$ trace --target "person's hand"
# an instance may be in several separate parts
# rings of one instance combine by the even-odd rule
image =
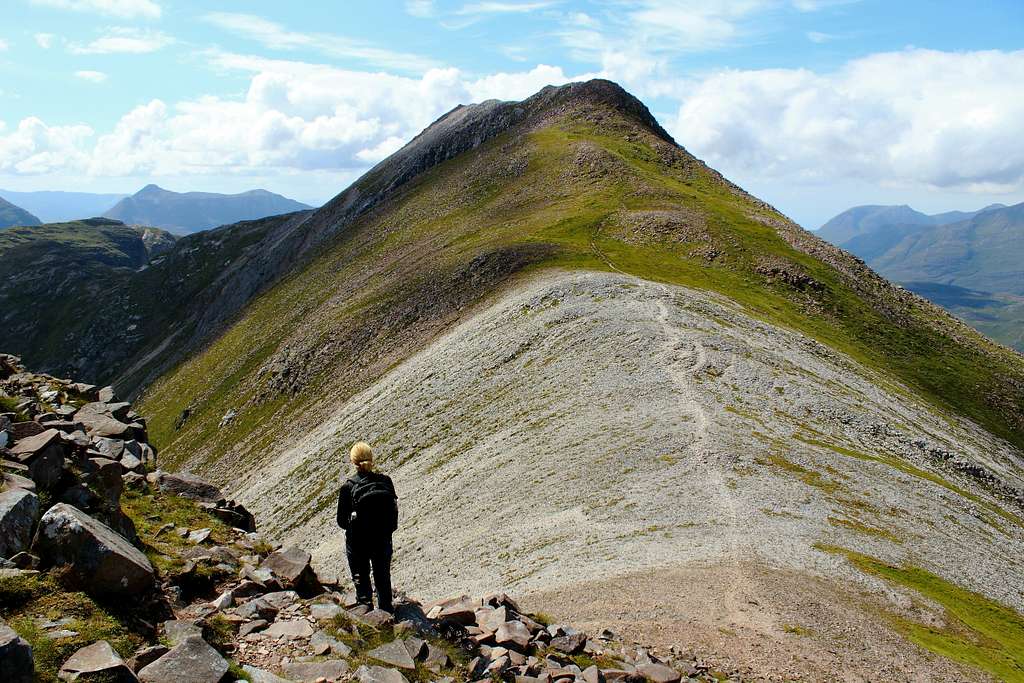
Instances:
[[[351,524],[355,523],[357,519],[357,513],[358,512],[354,511],[350,514],[349,523]]]

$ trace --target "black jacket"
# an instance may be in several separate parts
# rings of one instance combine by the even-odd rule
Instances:
[[[378,472],[357,472],[354,476],[345,481],[340,490],[337,515],[337,522],[339,526],[349,532],[385,533],[389,534],[397,529],[398,517],[397,495],[392,480],[388,476]],[[379,483],[391,493],[391,504],[389,509],[372,519],[357,519],[355,526],[350,522],[353,511],[353,490],[372,481]]]

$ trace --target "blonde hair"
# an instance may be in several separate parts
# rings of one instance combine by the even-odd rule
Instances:
[[[374,466],[374,461],[372,449],[367,443],[361,441],[354,444],[350,451],[350,461],[361,471],[372,471]]]

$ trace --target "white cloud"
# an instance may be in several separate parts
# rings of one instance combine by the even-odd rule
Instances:
[[[36,33],[33,37],[38,46],[44,49],[48,49],[52,46],[55,36],[49,33]]]
[[[821,74],[806,70],[725,71],[713,74],[679,92],[682,104],[670,129],[680,142],[727,173],[738,172],[764,178],[835,182],[846,179],[895,185],[955,189],[980,192],[1020,190],[1024,179],[1024,91],[1011,85],[1024,82],[1024,52],[989,51],[956,53],[917,49],[878,54],[852,61],[836,73]]]
[[[106,34],[85,45],[79,44],[73,44],[68,47],[69,51],[75,54],[107,54],[118,53],[139,54],[155,52],[174,43],[174,38],[162,32],[150,30],[143,30],[127,27],[114,27],[107,30]]]
[[[468,3],[458,10],[456,14],[464,15],[481,14],[495,14],[526,13],[551,7],[557,3],[553,1],[527,2],[508,2],[486,1],[480,2]]]
[[[406,12],[411,15],[422,18],[427,18],[433,16],[436,11],[433,0],[407,0],[405,4]]]
[[[6,40],[0,39],[0,52],[5,51],[9,49],[9,44]]]
[[[213,12],[204,16],[205,21],[236,34],[258,42],[267,47],[280,50],[310,49],[332,57],[357,59],[374,65],[401,70],[421,71],[437,65],[433,60],[416,55],[379,48],[367,42],[337,35],[316,33],[305,33],[288,30],[281,25],[256,15],[220,12]]]
[[[821,44],[834,40],[836,36],[827,33],[815,31],[806,32],[807,39],[814,43]]]
[[[151,0],[31,0],[33,5],[80,11],[93,12],[121,18],[144,18],[155,19],[161,17],[161,6]]]
[[[4,134],[5,127],[0,125],[0,173],[24,175],[34,175],[69,169],[82,168],[88,158],[87,141],[94,131],[86,125],[48,126],[37,117],[30,117],[22,120],[14,131]]]
[[[103,83],[108,79],[108,75],[104,72],[89,70],[80,70],[75,72],[75,76],[80,79],[94,83]]]

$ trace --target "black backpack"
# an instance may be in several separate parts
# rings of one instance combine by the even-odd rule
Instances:
[[[397,497],[391,484],[387,477],[377,474],[352,478],[352,509],[356,514],[356,522],[359,527],[364,528],[385,529],[390,531],[395,528],[397,521],[395,517]]]

